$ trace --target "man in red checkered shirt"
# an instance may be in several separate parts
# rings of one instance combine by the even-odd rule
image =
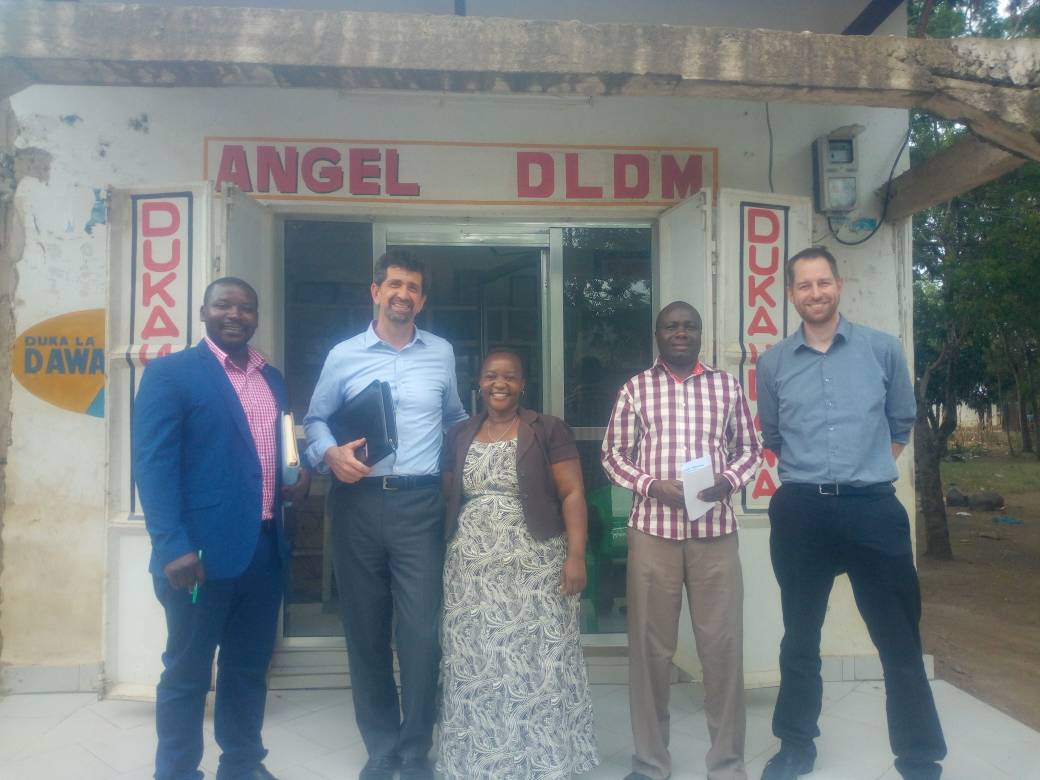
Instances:
[[[734,376],[699,362],[703,320],[690,304],[678,300],[661,309],[654,328],[659,357],[652,367],[629,380],[620,390],[602,446],[602,461],[610,481],[635,492],[628,530],[627,596],[630,669],[630,706],[634,743],[633,770],[625,780],[665,780],[671,773],[668,700],[671,662],[676,650],[682,591],[685,584],[704,679],[705,709],[712,744],[706,759],[709,780],[747,780],[744,765],[745,713],[742,657],[743,587],[734,514],[729,496],[751,480],[761,459],[761,445],[744,392]],[[685,504],[681,474],[684,463],[703,456],[710,461],[715,483],[697,496],[715,504],[700,517],[690,517]]]

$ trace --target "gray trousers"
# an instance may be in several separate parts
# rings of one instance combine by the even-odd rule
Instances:
[[[670,777],[669,732],[669,682],[672,659],[676,652],[682,593],[686,589],[698,655],[703,669],[704,706],[711,743],[706,759],[708,780],[745,780],[744,751],[746,720],[743,682],[742,633],[743,585],[736,532],[719,538],[676,541],[658,537],[628,528],[627,591],[630,673],[630,706],[634,745],[633,769],[655,780]]]
[[[443,526],[443,501],[438,485],[406,490],[386,491],[375,481],[350,485],[336,482],[329,496],[333,561],[339,591],[357,723],[370,758],[395,756],[406,759],[427,755],[432,743],[440,655],[439,632],[444,551]],[[396,642],[401,680],[400,699],[393,675],[391,636],[396,618]]]

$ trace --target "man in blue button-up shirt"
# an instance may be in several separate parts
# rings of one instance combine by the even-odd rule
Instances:
[[[902,348],[895,337],[848,321],[837,312],[843,283],[834,257],[824,248],[810,248],[791,257],[787,266],[788,296],[803,320],[799,330],[759,357],[757,369],[758,408],[764,444],[778,456],[781,485],[770,501],[770,545],[773,567],[780,587],[785,632],[780,651],[781,686],[773,716],[773,732],[782,741],[781,750],[766,765],[761,780],[791,780],[813,770],[822,700],[820,637],[834,576],[847,571],[858,607],[879,652],[886,683],[889,734],[897,769],[906,780],[938,779],[946,747],[923,663],[919,627],[921,604],[906,511],[895,495],[896,460],[908,442],[915,418],[915,399]]]
[[[359,776],[363,780],[390,780],[399,768],[401,780],[433,780],[426,756],[431,745],[440,654],[438,640],[443,558],[443,508],[438,471],[444,430],[467,417],[458,396],[454,353],[448,341],[415,327],[414,320],[426,302],[424,266],[404,251],[390,251],[378,261],[371,293],[379,315],[366,331],[337,345],[329,352],[305,419],[308,458],[318,471],[335,475],[329,499],[333,559],[347,644],[356,720],[370,758]],[[363,439],[338,445],[325,422],[332,414],[375,379],[390,383],[398,435],[398,452],[368,467],[359,456]],[[391,627],[394,617],[402,693],[399,700],[392,669]]]

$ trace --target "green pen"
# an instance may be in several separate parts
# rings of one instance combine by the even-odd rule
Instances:
[[[198,596],[199,588],[199,583],[197,579],[192,589],[191,598],[191,603],[196,605]],[[200,548],[198,551],[198,559],[201,563],[203,552]]]

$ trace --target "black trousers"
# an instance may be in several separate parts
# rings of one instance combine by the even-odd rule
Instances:
[[[907,512],[887,485],[868,495],[823,496],[814,487],[784,484],[775,493],[769,505],[771,561],[780,587],[785,632],[780,649],[781,686],[773,716],[773,732],[787,747],[814,752],[813,740],[819,735],[818,721],[822,705],[820,639],[828,600],[836,575],[848,572],[855,600],[879,654],[885,678],[889,737],[898,770],[906,776],[939,777],[938,761],[946,755],[946,747],[923,662],[919,626],[921,606],[918,578],[913,562]]]
[[[329,496],[334,569],[339,587],[356,720],[369,756],[408,759],[426,755],[432,744],[440,655],[439,638],[444,550],[443,525],[443,501],[438,485],[386,492],[377,482],[364,482],[352,485],[335,483]],[[401,680],[400,699],[393,676],[391,639],[394,627]]]

